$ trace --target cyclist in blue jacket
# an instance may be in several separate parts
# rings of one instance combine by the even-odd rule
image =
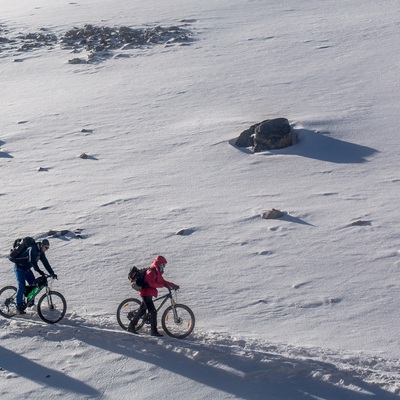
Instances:
[[[35,281],[35,277],[31,269],[32,268],[42,276],[46,274],[38,267],[38,261],[40,260],[52,278],[57,279],[57,276],[54,272],[45,254],[50,246],[48,239],[44,239],[40,242],[37,242],[26,249],[15,261],[14,267],[17,283],[16,304],[17,302],[17,314],[26,314],[25,311],[26,305],[23,301],[25,288],[25,281],[29,284],[33,284]]]

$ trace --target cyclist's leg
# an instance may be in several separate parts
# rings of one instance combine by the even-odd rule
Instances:
[[[145,296],[144,298],[143,296],[143,301],[146,305],[148,311],[149,311],[151,330],[151,336],[163,336],[158,332],[157,327],[157,311],[154,305],[152,298],[152,296]]]
[[[35,277],[32,271],[30,270],[29,270],[25,272],[25,279],[28,284],[29,285],[33,285],[35,282]],[[27,306],[28,308],[33,306],[34,304],[34,299],[27,301]],[[27,291],[29,291],[34,287],[29,287],[28,286]],[[27,296],[27,293],[26,294]]]
[[[153,302],[152,297],[153,296],[145,296],[143,297],[142,298],[142,304],[144,304],[146,308],[149,313],[156,312],[156,309]]]
[[[28,284],[31,285],[35,282],[35,277],[32,271],[30,270],[26,271],[25,272],[25,279]]]
[[[141,318],[145,315],[147,307],[145,301],[144,303],[144,298],[142,298],[142,302],[139,308],[139,309],[132,320],[130,322],[128,326],[127,331],[133,333],[137,334],[137,332],[135,328],[136,324],[139,322],[140,318]]]
[[[22,312],[24,308],[23,299],[25,287],[25,270],[24,270],[16,265],[14,265],[14,271],[16,276],[17,284],[16,303],[17,309]]]

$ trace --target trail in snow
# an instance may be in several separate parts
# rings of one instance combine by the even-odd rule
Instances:
[[[147,331],[135,338],[119,329],[113,316],[94,315],[87,317],[71,314],[60,323],[52,326],[44,325],[36,316],[0,321],[0,336],[2,344],[9,350],[16,342],[37,340],[44,349],[51,342],[64,348],[69,347],[74,355],[67,363],[70,369],[77,368],[84,353],[110,353],[121,356],[125,359],[141,360],[207,385],[243,398],[262,398],[263,393],[279,396],[283,389],[287,398],[296,398],[296,394],[303,393],[306,397],[336,399],[340,398],[359,399],[371,396],[381,399],[399,398],[395,395],[400,393],[400,362],[366,354],[352,354],[314,347],[308,348],[283,344],[274,344],[261,340],[235,336],[219,332],[196,332],[185,340],[178,340],[165,336],[159,339],[149,337]],[[1,348],[2,360],[9,359],[19,364],[15,358],[20,356],[8,350]],[[18,369],[13,370],[6,366],[0,366],[3,377],[21,373]],[[81,383],[77,386],[87,394],[95,395],[85,385]],[[56,371],[47,372],[54,375]],[[247,391],[250,384],[251,392]]]

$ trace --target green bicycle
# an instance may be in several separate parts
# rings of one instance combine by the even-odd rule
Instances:
[[[49,284],[48,278],[51,278],[50,274],[42,277],[37,278],[33,284],[26,286],[24,295],[26,304],[33,303],[34,300],[43,289],[45,289],[45,293],[40,298],[37,304],[37,311],[40,318],[45,322],[49,324],[53,324],[59,322],[65,315],[67,307],[66,301],[63,295],[56,291],[51,290],[53,277]],[[11,318],[16,315],[17,308],[16,305],[16,296],[17,288],[13,286],[6,286],[0,290],[0,315],[6,318]]]
[[[193,331],[195,324],[195,316],[191,309],[185,305],[177,303],[176,294],[176,290],[174,296],[171,289],[168,288],[168,293],[154,300],[155,305],[158,312],[165,303],[170,299],[170,304],[164,311],[161,318],[161,321],[164,332],[171,337],[181,339],[186,337]],[[133,319],[141,304],[141,301],[135,298],[129,298],[122,301],[118,307],[116,314],[118,323],[123,330],[127,330],[129,323]],[[137,331],[145,325],[150,325],[150,317],[148,312],[139,320],[139,321],[135,328]]]

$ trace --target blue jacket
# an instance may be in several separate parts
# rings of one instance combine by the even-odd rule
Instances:
[[[50,275],[55,273],[54,272],[47,259],[44,252],[40,251],[40,245],[41,244],[37,243],[29,247],[16,259],[16,263],[17,267],[22,269],[26,271],[32,268],[39,273],[42,273],[38,265],[38,261],[40,260]]]

